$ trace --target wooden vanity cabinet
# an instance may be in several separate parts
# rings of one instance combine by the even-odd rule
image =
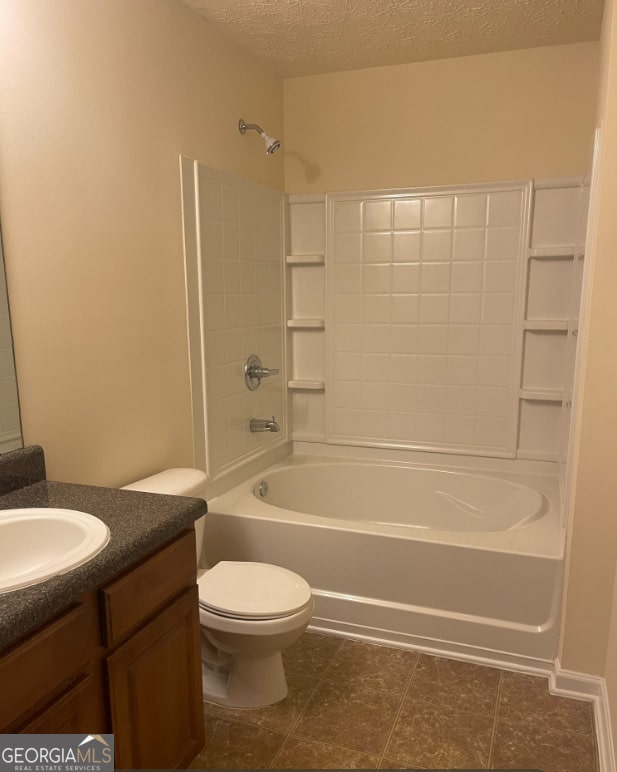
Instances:
[[[113,733],[115,738],[115,768],[185,768],[204,744],[198,602],[196,579],[194,529],[190,529],[98,590],[87,595],[61,615],[0,656],[0,682],[3,696],[0,700],[0,733]]]
[[[107,726],[105,709],[102,698],[102,663],[97,661],[99,632],[98,609],[93,592],[0,657],[0,683],[3,687],[0,702],[0,733],[32,732],[51,733],[64,731],[59,727],[72,726],[78,732],[87,731],[87,725]]]
[[[195,536],[192,530],[177,539],[152,557],[104,588],[101,593],[104,616],[104,639],[111,652],[106,658],[112,726],[115,736],[115,763],[118,768],[170,768],[186,766],[203,746],[204,739],[198,599],[196,580]]]

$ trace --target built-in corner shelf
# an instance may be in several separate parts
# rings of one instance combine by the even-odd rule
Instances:
[[[524,329],[529,331],[546,332],[567,332],[568,328],[568,320],[524,320]]]
[[[314,254],[312,255],[286,255],[286,264],[291,265],[325,265],[325,258],[324,254]]]
[[[532,248],[528,249],[528,257],[538,259],[573,259],[577,251],[575,245],[562,245],[560,246],[542,247]]]
[[[532,389],[521,389],[519,393],[519,398],[522,400],[538,402],[563,402],[564,396],[562,391],[554,390]]]
[[[325,320],[322,318],[316,318],[310,319],[289,319],[286,324],[288,329],[321,330],[325,329]]]
[[[315,353],[313,349],[313,344],[319,344],[318,352],[323,342],[321,334],[317,336],[306,334],[293,335],[291,344],[295,350],[292,358],[294,362],[298,358],[312,362],[315,358]],[[315,331],[321,333],[325,330],[325,321],[324,317],[308,318],[304,317],[287,319],[286,328],[292,331]],[[292,268],[296,266],[325,266],[325,256],[322,252],[317,254],[295,254],[287,255],[285,259],[286,264]],[[288,389],[312,393],[325,392],[325,383],[324,380],[293,378],[288,381]],[[292,285],[303,274],[291,271],[290,276]],[[293,309],[290,309],[290,315],[293,315]],[[315,275],[319,278],[319,272]]]
[[[292,390],[315,391],[325,391],[325,382],[321,380],[305,380],[296,379],[288,381],[288,388]]]

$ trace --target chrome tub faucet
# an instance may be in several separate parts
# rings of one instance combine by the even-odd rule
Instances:
[[[280,427],[274,416],[270,419],[256,418],[250,419],[250,432],[280,432]]]

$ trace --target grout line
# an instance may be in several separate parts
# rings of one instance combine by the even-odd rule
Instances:
[[[416,660],[405,685],[405,688],[401,695],[400,703],[396,712],[382,752],[379,756],[379,766],[385,759],[385,755],[401,712],[402,710],[403,704],[406,698],[421,655],[422,654],[418,653]]]
[[[489,754],[487,764],[488,770],[492,767],[494,743],[497,725],[497,718],[499,713],[499,709],[501,694],[501,689],[503,681],[503,671],[500,672],[493,719],[493,727],[489,747]]]
[[[565,734],[577,738],[582,738],[590,740],[595,740],[597,739],[594,734],[588,734],[560,728],[555,728],[554,726],[538,725],[535,717],[527,721],[523,720],[513,720],[504,718],[500,718],[505,724],[521,727],[534,728],[539,731],[544,732],[549,732],[559,734]]]
[[[290,735],[289,733],[285,735],[282,743],[276,751],[272,759],[272,760],[268,766],[269,769],[276,769],[275,763],[280,754],[281,751]]]
[[[250,727],[282,736],[281,742],[274,755],[272,760],[267,768],[271,768],[274,761],[279,754],[289,734],[271,728],[271,727],[258,724],[240,721],[235,717],[222,716],[215,714],[208,714],[211,719],[222,721],[224,723],[235,724],[246,727]],[[195,758],[199,757],[202,753],[200,752]]]
[[[276,729],[269,726],[265,726],[261,724],[257,724],[244,721],[234,716],[226,716],[214,714],[209,714],[209,717],[214,720],[241,725],[241,726],[254,728],[280,735],[285,735],[285,731]]]
[[[297,719],[291,724],[289,731],[289,735],[293,732],[300,721],[309,703],[321,685],[323,680],[323,676],[321,679],[318,679],[308,698],[299,712]]]
[[[304,705],[300,711],[296,720],[292,724],[287,732],[283,742],[275,754],[268,768],[276,768],[274,764],[287,740],[292,734],[299,723],[309,703],[326,678],[325,677],[341,648],[345,639],[341,638],[338,648],[335,651],[330,661],[324,671],[321,677],[317,679],[317,682],[314,687]],[[289,672],[293,672],[298,675],[302,675],[309,677],[306,672],[302,673],[298,673],[297,671],[289,670]]]
[[[380,758],[380,753],[362,750],[330,741],[331,740],[326,741],[307,735],[295,733],[292,737],[307,741],[311,743],[330,746],[345,751],[373,757],[379,760]]]
[[[346,640],[350,639],[340,638],[340,643],[334,654],[331,659],[324,671],[321,680],[325,680],[328,674],[332,667],[334,662],[340,653]]]

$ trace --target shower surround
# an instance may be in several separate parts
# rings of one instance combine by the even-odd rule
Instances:
[[[308,579],[318,600],[314,625],[324,630],[448,652],[461,656],[545,668],[556,654],[565,535],[557,470],[566,453],[571,365],[574,358],[582,260],[580,222],[586,199],[579,180],[510,182],[418,190],[375,191],[289,198],[287,257],[283,252],[283,195],[182,159],[185,239],[196,463],[207,469],[211,483],[205,541],[207,566],[222,560],[253,560],[283,565]],[[242,365],[249,353],[258,353],[267,367],[280,367],[282,372],[253,393],[245,388]],[[284,416],[281,435],[249,432],[250,418],[267,418]],[[253,494],[263,480],[270,484],[270,502]],[[292,424],[287,435],[285,383],[290,395]]]
[[[289,275],[291,306],[288,339],[292,378],[315,386],[293,392],[293,440],[319,443],[412,449],[564,462],[567,453],[583,262],[588,189],[577,178],[565,178],[481,185],[320,195],[290,196]],[[325,330],[302,328],[302,317],[321,318]],[[324,265],[301,263],[316,253],[325,255]]]

